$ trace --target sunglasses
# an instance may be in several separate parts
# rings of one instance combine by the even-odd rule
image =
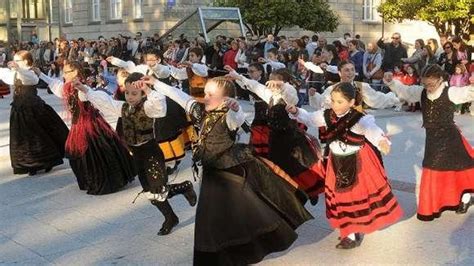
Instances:
[[[392,37],[392,39],[397,40],[401,38],[398,37]]]

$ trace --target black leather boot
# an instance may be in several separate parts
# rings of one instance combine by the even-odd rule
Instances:
[[[348,237],[343,238],[337,246],[336,244],[336,248],[339,249],[352,249],[357,247],[360,246],[360,245],[362,241],[362,236],[356,232],[355,237],[357,239],[353,240]]]
[[[472,199],[469,203],[465,203],[461,202],[457,210],[456,209],[456,214],[463,214],[467,213],[468,210],[472,203]]]
[[[178,194],[183,194],[186,199],[190,205],[191,206],[195,206],[197,202],[197,196],[194,189],[192,182],[188,181],[187,181],[177,184],[172,184],[169,186],[168,199]]]
[[[169,204],[168,200],[166,200],[162,202],[154,200],[154,201],[150,202],[157,207],[163,215],[165,217],[165,221],[163,222],[162,227],[157,234],[158,235],[166,235],[170,234],[173,228],[174,227],[179,224],[179,219],[176,215],[172,209],[171,205]]]

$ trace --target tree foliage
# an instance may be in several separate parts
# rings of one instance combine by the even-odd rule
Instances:
[[[467,34],[470,32],[474,32],[474,0],[387,0],[379,6],[378,11],[383,14],[385,20],[389,22],[400,22],[406,19],[411,20],[421,20],[426,21],[433,25],[439,34],[453,34],[458,35]]]
[[[298,26],[304,29],[316,32],[327,31],[334,32],[339,24],[338,16],[331,10],[329,4],[324,0],[214,0],[214,5],[221,7],[236,7],[240,8],[244,24],[251,33],[258,35],[273,33],[275,36],[284,27],[289,27]]]

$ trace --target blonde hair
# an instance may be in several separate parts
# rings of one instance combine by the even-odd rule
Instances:
[[[210,82],[215,82],[218,88],[223,90],[224,94],[224,96],[231,97],[235,97],[235,91],[236,91],[234,83],[230,80],[224,77],[215,77],[207,81]]]
[[[461,74],[462,74],[464,75],[467,71],[466,66],[464,64],[460,63],[459,63],[454,67],[456,68],[460,68],[461,70]]]

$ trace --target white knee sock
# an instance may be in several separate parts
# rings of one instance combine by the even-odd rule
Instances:
[[[354,233],[352,233],[347,236],[347,237],[352,240],[355,241],[356,239],[356,237]]]
[[[462,196],[461,202],[466,204],[470,202],[471,200],[471,194],[469,193],[464,193]]]

